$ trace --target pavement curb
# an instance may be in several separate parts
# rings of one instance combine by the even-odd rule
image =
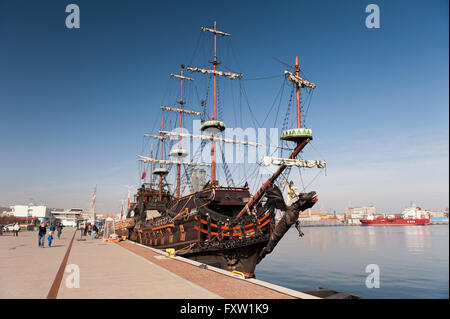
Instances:
[[[322,298],[291,289],[270,283],[260,280],[252,278],[246,279],[242,279],[234,276],[228,271],[192,260],[179,256],[169,257],[169,253],[163,251],[158,249],[147,246],[128,240],[126,241],[128,242],[141,247],[152,250],[152,251],[168,258],[177,260],[186,263],[199,267],[213,271],[221,274],[227,276],[240,280],[244,280],[247,282],[273,290],[286,295],[301,299],[322,299]]]

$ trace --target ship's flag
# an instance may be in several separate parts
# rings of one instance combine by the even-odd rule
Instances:
[[[145,180],[146,174],[145,170],[144,170],[141,177],[142,181],[144,178]]]

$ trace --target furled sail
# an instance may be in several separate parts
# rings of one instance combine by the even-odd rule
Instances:
[[[167,165],[177,165],[179,164],[191,166],[209,166],[212,164],[204,163],[196,163],[179,161],[161,160],[156,159],[140,155],[138,155],[140,161],[147,163],[148,162],[152,162]]]
[[[211,29],[212,28],[202,27],[201,30],[203,31],[207,31],[217,34],[224,36],[230,36],[230,34],[217,30]]]
[[[240,73],[225,72],[221,71],[207,69],[203,69],[194,67],[187,67],[188,70],[192,72],[199,72],[205,74],[215,74],[221,76],[228,77],[232,80],[236,78],[242,78],[242,74]]]
[[[164,136],[156,135],[148,134],[144,134],[145,137],[149,137],[161,140],[162,140],[167,138]]]
[[[307,87],[313,89],[316,87],[315,84],[304,79],[286,70],[285,69],[285,73],[290,81],[302,88]]]
[[[236,140],[234,139],[230,139],[222,138],[210,135],[198,135],[186,133],[181,133],[165,131],[159,131],[162,135],[171,136],[177,136],[186,137],[199,138],[204,140],[219,141],[227,143],[239,144],[253,146],[263,146],[263,144],[254,142]]]
[[[176,108],[164,106],[161,106],[161,109],[165,111],[180,112],[187,114],[196,115],[198,116],[202,113],[200,112],[199,112],[191,110]]]
[[[170,76],[181,79],[193,81],[195,79],[187,77],[180,75],[174,74],[170,74]]]
[[[311,168],[315,166],[319,168],[325,168],[326,166],[326,161],[310,160],[291,159],[287,158],[278,158],[274,157],[264,156],[263,158],[263,162],[265,166],[267,166],[271,164],[276,165],[284,165],[288,166],[305,167]]]

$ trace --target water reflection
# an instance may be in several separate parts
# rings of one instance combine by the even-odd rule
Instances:
[[[449,229],[447,225],[440,226],[353,226],[331,227],[303,227],[305,236],[301,238],[293,227],[280,242],[273,252],[266,257],[256,268],[256,278],[294,289],[313,289],[320,286],[352,293],[367,298],[448,298],[448,262]],[[365,282],[366,277],[365,266],[373,263],[379,265],[382,277],[382,285],[380,289],[367,289]]]
[[[419,254],[425,251],[425,249],[431,248],[431,238],[430,233],[429,226],[409,226],[405,228],[404,233],[406,241],[406,246],[408,251],[412,253]]]
[[[345,245],[347,249],[355,249],[359,250],[364,249],[371,251],[376,251],[383,247],[388,247],[397,246],[403,242],[408,252],[415,253],[420,253],[432,246],[431,237],[430,226],[370,226],[352,226],[350,227],[340,227],[339,231],[333,231],[329,228],[322,228],[305,227],[304,230],[306,236],[298,240],[296,244],[301,246],[319,250],[327,250],[333,247]]]
[[[368,242],[368,249],[371,251],[375,251],[376,249],[376,234],[375,230],[371,227],[367,230]]]
[[[350,227],[335,227],[337,231],[331,231],[330,227],[322,227],[318,228],[312,227],[305,227],[303,230],[306,236],[301,239],[301,245],[316,249],[327,250],[331,247],[344,246],[350,249],[364,249],[375,250],[377,247],[377,238],[381,235],[372,227],[364,227],[352,226]]]

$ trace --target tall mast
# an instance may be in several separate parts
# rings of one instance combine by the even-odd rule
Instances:
[[[236,78],[241,78],[243,74],[228,72],[218,71],[216,66],[220,64],[217,60],[217,35],[220,35],[226,37],[230,36],[230,34],[217,30],[217,25],[215,20],[213,29],[205,27],[200,28],[203,31],[207,31],[213,33],[214,39],[214,55],[213,60],[209,63],[213,65],[213,69],[205,69],[194,67],[187,67],[187,70],[194,72],[199,72],[203,74],[213,74],[213,79],[214,113],[212,119],[203,123],[200,129],[205,132],[211,133],[212,138],[211,153],[211,183],[213,186],[218,184],[216,177],[215,143],[214,135],[223,132],[226,128],[223,122],[217,120],[217,95],[216,91],[217,87],[216,79],[217,75],[230,78],[232,80]]]
[[[160,174],[159,189],[159,199],[161,202],[162,198],[162,174]],[[160,157],[162,161],[163,159],[163,141],[161,138],[161,155]],[[164,119],[162,116],[161,126],[161,130],[165,129],[164,128]],[[160,168],[162,168],[162,162],[160,165]]]
[[[218,64],[217,60],[216,39],[216,32],[214,32],[214,58],[213,62],[210,63],[213,64],[213,68],[214,72],[213,77],[214,100],[214,112],[213,121],[217,121],[216,96],[216,72],[215,74],[217,64]],[[212,185],[216,185],[216,173],[215,152],[215,143],[213,139],[211,147],[211,183]],[[214,21],[214,31],[217,31],[216,25],[216,21]],[[211,135],[214,137],[214,134]]]
[[[94,191],[92,196],[91,207],[92,218],[93,218],[95,224],[96,217],[95,212],[96,203],[96,199],[97,185],[95,185]]]
[[[152,185],[153,168],[153,162],[150,162],[150,173],[149,176],[150,174],[149,178],[150,186],[151,190],[153,188]],[[150,158],[153,158],[152,149],[150,153]]]
[[[181,75],[180,82],[180,89],[181,87],[179,106],[180,104],[180,116],[179,114],[180,120],[180,133],[182,133],[182,108],[184,103],[183,100],[183,73],[184,65],[181,65],[181,69],[180,74]],[[180,195],[180,182],[181,164],[177,164],[177,196],[179,199]],[[179,141],[179,149],[183,148],[182,147],[182,137],[180,134]]]
[[[189,114],[198,115],[201,113],[190,110],[186,110],[182,107],[185,103],[183,100],[183,85],[185,80],[193,81],[193,79],[188,77],[184,76],[184,65],[181,65],[181,69],[180,74],[170,74],[170,76],[181,80],[180,85],[180,101],[177,101],[179,108],[174,108],[165,106],[161,106],[161,109],[165,111],[177,112],[181,114],[179,114],[180,125],[179,140],[179,148],[170,151],[169,156],[177,157],[178,162],[177,165],[177,197],[180,198],[181,178],[181,165],[184,163],[180,160],[188,154],[186,150],[182,149],[182,133],[181,135],[183,121],[182,119],[184,113]],[[162,140],[164,137],[161,135],[157,137]],[[152,135],[146,135],[152,137],[156,138],[156,136]],[[161,172],[161,174],[165,174],[168,172]],[[160,132],[164,132],[162,128]]]
[[[123,219],[123,215],[124,205],[124,201],[122,198],[121,202],[121,206],[120,219],[121,221]]]
[[[300,99],[300,88],[298,84],[296,84],[296,94],[297,112],[297,127],[300,128],[301,128],[301,118]],[[295,58],[295,69],[297,77],[299,77],[299,70],[300,72],[299,63],[299,59],[297,55]]]
[[[127,213],[129,212],[130,208],[130,199],[131,193],[130,186],[128,186],[128,190],[127,203]]]
[[[312,134],[311,129],[301,128],[300,90],[300,88],[307,87],[314,90],[315,84],[304,79],[299,76],[299,59],[297,55],[295,58],[295,74],[285,70],[285,74],[288,80],[295,84],[296,88],[297,116],[297,128],[282,131],[281,140],[285,140],[295,142],[296,146],[288,160],[294,160],[295,158],[309,142],[312,138]],[[266,189],[271,186],[274,182],[288,166],[285,161],[281,161],[278,169],[261,187],[253,196],[242,210],[237,215],[235,218],[238,218],[249,211],[253,206],[256,203],[262,198]],[[325,162],[319,164],[324,167]]]

